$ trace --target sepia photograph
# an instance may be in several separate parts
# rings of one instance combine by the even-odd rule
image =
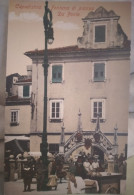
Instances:
[[[70,1],[20,0],[9,0],[8,11],[8,21],[7,40],[5,101],[4,124],[4,195],[18,195],[24,194],[39,195],[80,194],[126,194],[127,178],[128,140],[128,129],[130,124],[129,117],[130,111],[133,115],[133,110],[129,109],[130,105],[130,77],[134,77],[131,68],[131,1]]]

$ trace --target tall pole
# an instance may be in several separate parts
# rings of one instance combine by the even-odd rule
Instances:
[[[43,167],[44,168],[43,172],[44,176],[42,188],[42,191],[44,191],[48,190],[47,186],[48,180],[48,160],[47,156],[48,150],[47,133],[47,85],[48,67],[49,67],[48,60],[48,51],[47,44],[51,42],[48,41],[52,40],[53,42],[53,37],[52,20],[52,14],[49,8],[48,7],[48,2],[46,1],[44,17],[43,18],[44,29],[45,37],[45,42],[44,59],[43,65],[44,71],[44,110],[43,123],[43,127],[42,142],[40,146],[40,150],[42,155]]]

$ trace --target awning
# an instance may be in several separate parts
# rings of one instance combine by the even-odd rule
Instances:
[[[29,144],[30,138],[25,136],[5,136],[5,151],[7,156],[9,153],[14,155],[15,156],[21,153],[22,153],[26,152],[24,151],[29,152]]]
[[[26,141],[30,140],[30,138],[25,136],[5,136],[5,143],[15,140],[28,140]]]

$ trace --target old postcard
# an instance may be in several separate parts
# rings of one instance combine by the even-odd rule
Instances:
[[[5,123],[5,194],[22,194],[30,191],[33,195],[38,193],[43,194],[90,194],[94,193],[105,194],[121,194],[126,192],[126,181],[128,134],[129,85],[130,79],[131,20],[131,2],[115,2],[67,1],[21,0],[9,0],[8,30],[7,61],[6,90]]]

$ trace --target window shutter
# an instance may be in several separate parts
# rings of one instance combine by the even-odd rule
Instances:
[[[23,88],[23,97],[29,97],[29,85],[24,85]]]
[[[95,63],[94,66],[94,81],[104,81],[105,77],[105,64],[103,63]]]
[[[55,65],[57,66],[53,66],[52,69],[52,82],[54,83],[58,83],[62,82],[62,66],[60,65]]]

